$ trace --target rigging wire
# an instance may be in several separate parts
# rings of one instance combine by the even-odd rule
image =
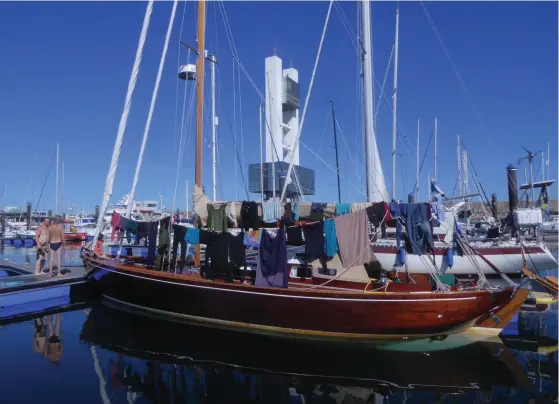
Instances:
[[[235,62],[232,58],[232,75],[233,81],[232,79],[233,87],[233,133],[234,147],[237,151],[237,135],[236,126],[237,128],[236,121],[236,83],[235,66]],[[237,167],[238,166],[234,165],[235,190],[235,200],[238,200],[238,184]],[[241,168],[242,171],[242,165]]]
[[[249,196],[248,189],[247,185],[242,168],[241,163],[241,162],[237,148],[235,147],[235,154],[237,162],[240,168],[241,177],[245,190],[247,198],[248,200]],[[233,135],[234,132],[232,126],[231,118],[227,109],[225,109],[225,111],[227,118],[230,130],[229,134],[233,139],[233,140],[236,145]],[[219,64],[217,67],[217,73],[219,86],[221,86],[221,78],[219,72]]]
[[[423,166],[423,165],[425,161],[430,144],[434,134],[434,131],[431,131],[431,134],[429,138],[428,143],[426,147],[424,155],[420,166],[419,173],[421,174]],[[417,184],[415,184],[413,189],[412,192],[413,193],[414,193],[417,187]]]
[[[482,184],[478,176],[472,161],[468,152],[467,156],[468,162],[471,168],[474,175],[474,183],[479,183],[479,188],[481,189],[483,196],[485,199],[489,209],[491,210],[490,200],[489,199],[486,194]],[[466,149],[463,141],[461,138],[460,142],[462,145],[463,149]]]
[[[144,130],[144,133],[140,150],[134,178],[130,195],[131,201],[134,200],[135,193],[146,145],[149,134],[150,128],[158,93],[169,43],[177,8],[178,0],[174,0],[163,48],[157,73],[156,80],[150,104],[150,107]],[[130,217],[134,203],[130,203],[127,208],[126,216]]]
[[[390,54],[388,63],[385,72],[384,78],[382,83],[378,101],[377,104],[374,116],[374,122],[376,122],[377,116],[379,111],[383,96],[386,96],[384,90],[391,64],[395,48],[395,44],[393,44]],[[378,84],[378,79],[377,82]]]
[[[187,104],[186,103],[187,92],[188,84],[187,86],[188,81],[185,81],[184,88],[183,103],[179,147],[177,155],[176,171],[176,175],[174,187],[173,199],[172,206],[176,206],[176,199],[178,187],[179,178],[180,174],[181,163],[187,144],[185,141],[185,114]],[[187,124],[191,116],[192,101],[194,92],[194,86],[190,86],[191,88],[189,100],[189,108],[187,114]],[[187,64],[190,62],[190,49],[188,49]],[[191,131],[186,131],[189,135]]]
[[[308,104],[310,97],[321,52],[332,7],[333,3],[333,0],[331,0],[329,6],[320,41],[314,66],[313,69],[305,102],[304,106],[301,120],[295,141],[294,147],[290,157],[289,165],[287,173],[286,178],[291,178],[291,174],[293,169],[293,165],[292,163],[294,154],[297,149],[305,119],[307,110]],[[283,187],[280,198],[280,202],[284,198],[287,185],[287,181]]]
[[[329,118],[331,113],[331,109],[329,108],[328,107],[326,116],[320,143],[317,151],[320,154],[321,149],[323,144],[324,138],[326,131],[327,126],[329,121]]]
[[[245,167],[244,146],[244,139],[243,122],[242,101],[241,82],[240,69],[237,69],[238,81],[238,85],[239,107],[239,115],[240,127],[241,149],[241,153],[242,167]]]
[[[274,153],[278,162],[284,159],[280,159],[273,136],[269,136],[272,143],[273,155]],[[303,201],[304,199],[303,194],[299,182],[297,171],[294,171],[295,180],[297,189]],[[264,118],[266,127],[271,134],[272,132],[269,121],[264,114]],[[276,110],[276,114],[278,121],[282,121],[281,120]],[[274,102],[274,98],[270,95],[271,101],[273,105]],[[267,93],[270,94],[270,89],[268,85]],[[269,85],[270,81],[268,79],[267,82]],[[273,165],[275,171],[275,165],[274,166]],[[278,175],[279,177],[279,172]]]
[[[111,164],[107,176],[100,211],[100,217],[104,217],[108,206],[109,200],[112,194],[114,182],[120,154],[122,148],[123,138],[126,127],[129,114],[131,107],[131,102],[138,76],[148,29],[153,8],[154,0],[149,0],[147,5],[137,49],[134,63],[129,82],[123,110],[120,121],[111,159]],[[96,227],[93,245],[96,243],[103,228],[103,221],[99,220]]]
[[[31,175],[28,184],[27,191],[27,195],[29,199],[25,202],[30,202],[33,198],[34,191],[33,193],[32,188],[32,183],[37,169],[39,154],[40,153],[36,152],[36,156]]]
[[[300,144],[304,147],[309,151],[322,162],[330,169],[335,173],[337,174],[338,172],[335,168],[330,165],[319,155],[310,148],[304,142],[300,141]],[[339,177],[345,181],[359,192],[362,196],[366,197],[366,195],[357,187],[353,184],[347,180],[348,179],[341,175]]]
[[[39,195],[38,200],[35,206],[36,206],[34,214],[35,213],[37,213],[40,202],[46,185],[49,175],[53,165],[56,154],[56,150],[52,155],[51,160],[49,165],[49,169],[47,171],[44,182]]]
[[[339,15],[343,25],[354,47],[357,48],[357,44],[355,38],[354,40],[354,36],[357,37],[351,32],[351,26],[341,7],[337,1],[335,1],[334,5],[338,14]]]
[[[174,131],[174,150],[176,151],[177,140],[178,128],[178,120],[179,98],[179,80],[177,80],[176,83],[175,111],[175,116],[174,120],[175,124]],[[187,2],[188,1],[184,0],[184,4],[179,34],[178,50],[177,63],[177,69],[180,69],[180,64],[182,44],[181,44],[184,22]]]
[[[377,104],[375,110],[373,123],[375,127],[375,133],[376,131],[376,121],[382,99],[384,99],[392,111],[392,106],[384,90],[393,56],[395,47],[393,43],[391,50],[387,66],[385,71],[384,78],[382,83],[378,82],[378,77],[374,76],[377,85],[380,86],[380,92]],[[360,50],[353,40],[353,36],[357,37],[357,35],[353,34],[353,30],[347,28],[344,21],[344,26],[349,36],[357,51],[358,66],[358,70],[360,73],[358,76],[358,92],[361,99],[362,99],[362,92],[360,76],[362,76],[362,73],[359,68],[360,62]],[[404,142],[400,139],[405,149],[407,154],[415,165],[415,160],[411,155]],[[399,120],[397,120],[397,124],[406,140],[410,143],[409,139],[407,138]],[[365,164],[365,160],[364,156],[360,156],[359,159],[364,167]],[[345,15],[342,9],[340,15],[340,10],[336,8],[341,17]],[[347,25],[351,27],[346,17]],[[384,185],[387,186],[383,177],[383,179]],[[360,20],[358,14],[358,26]],[[356,143],[356,150],[359,149]]]
[[[426,7],[422,1],[419,2],[425,15],[441,47],[456,77],[461,88],[465,94],[472,104],[474,110],[479,123],[483,131],[487,133],[487,128],[483,118],[475,102],[458,69],[447,48]],[[491,134],[489,134],[489,141],[491,144]]]
[[[347,143],[342,129],[337,118],[335,120],[337,128],[339,129],[341,136],[347,151],[351,162],[355,170],[356,174],[358,180],[361,181],[356,165],[352,157]]]

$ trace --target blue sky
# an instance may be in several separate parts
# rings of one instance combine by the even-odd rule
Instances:
[[[400,11],[399,96],[398,109],[399,135],[409,137],[408,152],[398,143],[397,194],[402,199],[414,188],[416,168],[407,153],[415,157],[416,118],[421,118],[421,154],[423,158],[435,115],[439,115],[439,184],[451,194],[456,180],[456,134],[460,132],[486,191],[506,200],[505,166],[524,154],[521,144],[536,151],[551,145],[552,173],[557,173],[557,4],[552,2],[429,2],[425,4],[483,120],[478,119],[471,99],[464,93],[418,2],[401,2]],[[100,202],[145,9],[145,3],[87,2],[4,2],[0,4],[1,63],[0,68],[0,137],[3,151],[0,163],[0,184],[8,183],[7,196],[0,201],[0,205],[22,205],[27,198],[36,202],[58,141],[66,173],[62,206],[69,202],[90,210]],[[356,52],[337,9],[333,9],[301,138],[306,145],[316,151],[333,167],[335,162],[331,124],[328,120],[329,101],[333,99],[348,148],[339,139],[343,200],[362,200],[358,190],[364,189],[362,156],[361,105],[358,97]],[[288,66],[290,62],[299,70],[302,99],[306,94],[328,6],[328,2],[224,2],[241,61],[260,90],[264,88],[264,58],[276,52]],[[220,199],[246,198],[238,166],[236,182],[232,123],[236,124],[237,145],[246,165],[258,162],[258,96],[242,72],[239,91],[233,91],[233,60],[217,3],[208,3],[207,49],[216,53],[220,61],[217,112],[221,122],[218,131],[220,167],[218,193]],[[136,199],[157,199],[162,192],[165,204],[171,207],[176,173],[176,137],[177,77],[180,38],[195,45],[195,3],[187,2],[183,30],[179,33],[184,2],[179,5],[138,188]],[[114,189],[114,201],[129,192],[171,9],[172,2],[156,2]],[[374,69],[379,82],[384,77],[394,36],[396,2],[376,2],[372,4]],[[303,147],[300,152],[302,165],[315,169],[317,194],[312,200],[333,201],[337,198],[335,174]],[[383,100],[377,119],[377,140],[389,189],[391,175],[391,110]],[[194,180],[193,132],[181,166],[176,206],[185,207],[185,180]],[[50,174],[39,207],[47,209],[55,206],[54,168]],[[211,153],[207,142],[204,148],[204,186],[211,189]],[[340,2],[354,33],[356,29],[356,3]],[[426,190],[427,173],[433,173],[432,143],[422,172],[421,187]],[[183,47],[180,51],[180,65],[187,62],[187,54]],[[386,89],[391,94],[392,74],[389,70]],[[184,82],[179,82],[179,101],[181,105]],[[38,151],[38,169],[34,170],[35,156]],[[209,125],[204,136],[209,139]]]

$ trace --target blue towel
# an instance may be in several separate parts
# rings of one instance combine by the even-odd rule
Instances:
[[[336,235],[335,223],[333,219],[324,221],[325,243],[325,248],[324,246],[325,252],[327,257],[334,257],[337,253],[339,249],[337,240]]]
[[[337,203],[335,207],[335,212],[336,216],[340,216],[351,213],[350,212],[350,204],[348,203]]]
[[[249,231],[245,232],[244,237],[244,246],[247,247],[259,247],[260,244],[261,230],[257,230],[255,231]]]
[[[188,244],[199,244],[200,242],[200,229],[196,228],[187,228],[186,235],[185,239]]]
[[[263,214],[263,221],[266,223],[272,223],[276,222],[280,220],[281,212],[281,206],[279,202],[265,202],[262,204]]]
[[[297,221],[299,220],[299,209],[298,202],[295,202],[294,206],[293,211],[294,220]]]

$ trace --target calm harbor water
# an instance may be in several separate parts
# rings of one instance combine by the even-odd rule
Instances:
[[[557,305],[542,313],[519,313],[504,331],[506,345],[495,337],[470,343],[464,337],[452,336],[443,340],[416,341],[376,347],[343,346],[268,337],[200,327],[149,316],[96,300],[87,309],[56,313],[0,327],[0,343],[3,348],[0,369],[1,402],[16,403],[57,402],[62,403],[304,403],[536,403],[558,402]],[[34,250],[3,250],[4,259],[25,263],[29,254],[34,261]],[[69,253],[66,262],[73,263],[80,251]]]

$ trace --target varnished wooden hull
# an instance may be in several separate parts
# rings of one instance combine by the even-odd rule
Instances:
[[[86,253],[84,263],[95,281],[101,294],[107,298],[133,307],[167,315],[177,316],[191,321],[224,328],[244,329],[252,332],[281,334],[302,337],[353,340],[365,340],[403,338],[419,338],[432,335],[448,334],[466,329],[504,307],[512,298],[512,290],[435,293],[378,293],[338,292],[314,290],[270,288],[261,288],[248,285],[232,284],[209,281],[197,277],[163,273],[132,266],[117,265],[114,260],[92,259]]]

